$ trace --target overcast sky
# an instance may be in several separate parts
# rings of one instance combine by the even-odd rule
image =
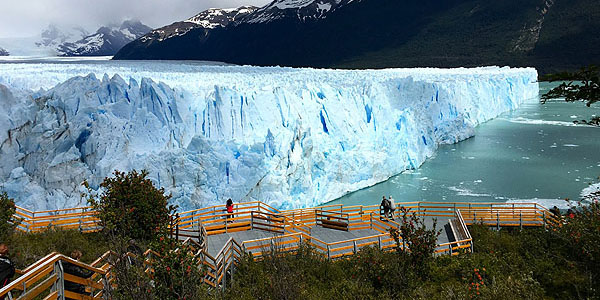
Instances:
[[[78,25],[90,31],[95,31],[99,26],[111,23],[118,23],[126,19],[138,19],[150,27],[155,28],[188,18],[208,8],[228,8],[249,5],[262,6],[271,0],[0,0],[0,37],[21,37],[37,35],[51,23],[62,25]]]

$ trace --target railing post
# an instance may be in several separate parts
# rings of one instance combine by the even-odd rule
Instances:
[[[371,211],[370,216],[370,228],[372,231],[373,227],[373,214]]]
[[[357,252],[357,247],[356,240],[354,240],[353,243],[353,251],[355,255]]]
[[[476,216],[476,211],[473,211],[473,224],[476,224],[477,223]]]
[[[520,211],[520,230],[522,230],[522,224],[523,226],[522,221],[522,211]]]
[[[229,224],[227,217],[225,220],[225,232],[228,233],[228,222]]]
[[[453,248],[452,244],[449,244],[449,250],[451,257],[453,254]]]
[[[251,230],[253,230],[253,221],[254,217],[253,219],[253,213],[255,212],[251,211],[251,225],[250,223],[251,227]]]
[[[546,228],[546,215],[544,210],[543,212],[543,226],[545,230]]]
[[[64,289],[64,271],[61,260],[55,263],[54,268],[54,272],[55,272],[57,276],[56,287],[57,294],[57,299],[64,300],[65,300]]]
[[[331,258],[330,251],[330,247],[327,243],[327,257],[329,261]]]
[[[500,223],[499,216],[499,212],[497,212],[497,230],[500,230]]]
[[[103,287],[102,299],[107,300],[111,299],[110,294],[111,287],[109,282],[105,275],[102,275]]]
[[[381,236],[378,236],[378,239],[379,249],[383,249],[381,240]]]

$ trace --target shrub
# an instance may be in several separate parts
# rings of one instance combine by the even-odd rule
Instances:
[[[600,204],[596,198],[591,201],[588,205],[580,205],[572,208],[574,212],[573,218],[566,216],[564,223],[554,227],[553,232],[567,247],[567,256],[575,261],[589,276],[589,280],[592,287],[600,285]],[[599,291],[589,290],[588,292],[596,297],[600,296]]]
[[[436,230],[438,220],[434,219],[432,230],[427,228],[424,221],[412,212],[401,206],[402,218],[399,229],[390,228],[390,235],[395,239],[398,254],[405,257],[406,267],[416,271],[419,276],[423,277],[427,275],[430,261],[434,253],[437,243],[437,238],[441,231]]]
[[[162,254],[156,255],[151,254],[147,257],[141,257],[129,259],[124,255],[112,263],[112,267],[116,280],[116,288],[112,293],[111,297],[115,299],[129,299],[133,300],[152,299],[205,299],[212,296],[203,282],[203,271],[200,256],[195,255],[195,249],[189,245],[178,243],[173,239],[162,237],[152,244],[152,248],[158,250]],[[126,253],[126,243],[121,243],[119,253]],[[147,258],[151,264],[151,269],[143,262]]]
[[[18,268],[25,268],[41,258],[52,252],[59,252],[65,254],[71,253],[74,250],[80,250],[83,254],[82,261],[88,263],[94,261],[104,253],[110,249],[109,245],[104,235],[97,233],[82,233],[78,230],[74,229],[70,230],[65,230],[58,228],[49,228],[44,231],[33,233],[18,232],[12,235],[8,241],[10,249],[11,258],[15,263]]]
[[[15,217],[16,207],[13,199],[9,198],[5,192],[0,192],[0,241],[3,241],[10,237],[21,221]]]
[[[143,169],[140,173],[134,170],[128,173],[114,171],[114,177],[108,177],[100,184],[101,194],[97,196],[93,196],[88,183],[84,181],[84,185],[88,190],[88,202],[98,213],[100,223],[105,233],[142,240],[151,240],[160,234],[167,233],[171,215],[175,210],[175,206],[167,204],[172,195],[165,196],[163,188],[157,189],[147,177],[148,172]]]

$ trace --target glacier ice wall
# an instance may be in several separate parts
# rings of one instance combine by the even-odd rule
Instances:
[[[184,209],[220,204],[230,197],[236,201],[260,200],[281,208],[291,208],[313,206],[385,180],[405,170],[418,167],[444,143],[454,143],[472,136],[474,127],[502,113],[516,108],[524,101],[538,97],[537,70],[490,67],[471,69],[402,69],[353,71],[225,66],[206,66],[188,63],[108,62],[102,64],[86,63],[0,64],[0,188],[16,199],[18,204],[33,209],[50,209],[82,205],[80,185],[85,178],[95,187],[114,170],[147,169],[153,181],[173,194],[173,202]]]

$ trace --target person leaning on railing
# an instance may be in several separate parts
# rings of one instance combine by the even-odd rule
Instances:
[[[7,245],[3,243],[0,243],[0,289],[1,289],[10,283],[11,278],[15,275],[15,269],[14,265],[8,256],[9,252],[9,249]],[[0,297],[0,300],[4,300],[4,297]]]
[[[64,273],[79,277],[85,279],[90,278],[94,273],[90,271],[68,262],[63,262],[63,267]],[[85,285],[80,284],[64,280],[64,290],[84,295],[86,294]],[[77,261],[82,257],[82,252],[78,250],[74,250],[71,254],[71,258]]]

